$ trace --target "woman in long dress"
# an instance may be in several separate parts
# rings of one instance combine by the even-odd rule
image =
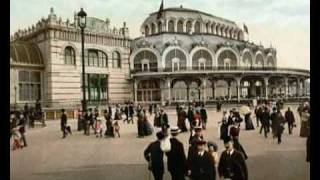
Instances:
[[[228,120],[226,113],[226,111],[223,111],[223,117],[221,122],[218,123],[221,124],[220,127],[220,139],[223,140],[228,136],[228,124],[227,120]]]
[[[246,114],[244,115],[245,119],[245,130],[254,130],[254,128],[251,117],[251,113]]]
[[[109,112],[106,110],[104,112],[104,117],[106,121],[106,127],[105,136],[108,136],[115,137],[114,134],[114,129],[111,116]]]
[[[143,123],[144,135],[146,135],[147,136],[152,134],[153,133],[153,129],[151,124],[148,119],[146,114],[144,114],[144,119]]]
[[[235,123],[231,126],[230,131],[230,135],[234,142],[234,148],[242,153],[245,159],[248,159],[248,157],[244,149],[239,141],[240,125],[239,123]]]

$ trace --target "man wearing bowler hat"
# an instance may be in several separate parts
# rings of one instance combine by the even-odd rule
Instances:
[[[184,149],[183,144],[175,137],[180,133],[180,129],[177,127],[172,127],[171,129],[171,133],[172,137],[170,139],[171,146],[171,150],[170,151],[166,153],[168,160],[167,164],[168,166],[168,171],[170,172],[172,180],[185,180],[185,176],[187,172],[187,163],[186,156],[184,152]]]
[[[156,132],[157,140],[153,142],[145,149],[144,154],[145,159],[148,161],[149,165],[149,170],[151,170],[153,174],[155,180],[162,180],[163,178],[164,171],[163,152],[161,149],[160,142],[165,137],[162,131],[161,131],[157,133]]]
[[[194,135],[193,133],[192,135],[193,132],[191,132],[189,140],[188,158],[188,164],[190,168],[190,162],[192,158],[193,158],[197,151],[197,146],[196,142],[200,140],[203,140],[203,136],[201,131],[202,129],[202,127],[198,126],[194,128]]]
[[[224,144],[226,149],[221,155],[218,167],[219,176],[224,178],[226,180],[248,180],[248,172],[244,157],[243,156],[240,152],[234,149],[232,140],[229,136],[224,140]]]
[[[197,153],[192,158],[190,162],[191,162],[190,171],[188,172],[193,180],[215,180],[216,178],[216,173],[214,164],[214,160],[210,153],[209,152],[205,150],[206,141],[200,140],[199,139],[196,143],[197,149]]]

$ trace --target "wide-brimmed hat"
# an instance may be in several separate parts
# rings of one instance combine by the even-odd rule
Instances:
[[[203,129],[202,128],[201,126],[197,126],[194,128],[195,132],[199,132]]]
[[[207,142],[203,140],[197,140],[196,143],[196,145],[205,145]]]
[[[177,134],[181,132],[181,130],[177,127],[172,127],[170,131],[172,135],[173,134]]]

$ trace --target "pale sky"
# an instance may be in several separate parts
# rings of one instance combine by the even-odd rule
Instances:
[[[277,49],[278,66],[295,68],[310,69],[310,2],[306,0],[213,0],[164,0],[164,8],[173,7],[178,7],[181,5],[186,8],[194,9],[206,12],[235,22],[242,28],[244,22],[249,30],[249,40],[257,44],[261,44],[268,48],[271,45]],[[99,18],[103,20],[109,17],[111,26],[121,27],[125,20],[129,29],[131,39],[141,36],[140,30],[140,26],[150,13],[158,10],[162,0],[78,0],[10,0],[10,34],[12,34],[20,28],[23,29],[34,24],[43,17],[48,17],[50,7],[53,7],[58,17],[61,16],[64,22],[68,18],[73,22],[73,15],[75,11],[79,11],[82,6],[89,16]]]

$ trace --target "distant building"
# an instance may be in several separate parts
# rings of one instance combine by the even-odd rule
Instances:
[[[151,13],[145,20],[141,26],[141,31],[144,36],[133,40],[131,47],[132,51],[130,58],[131,75],[134,82],[134,88],[135,100],[140,103],[160,102],[169,104],[179,102],[189,102],[193,101],[212,102],[218,99],[238,101],[247,100],[252,98],[265,99],[280,97],[301,97],[306,94],[303,82],[309,78],[309,71],[299,69],[281,68],[277,66],[276,48],[270,47],[268,48],[245,41],[244,32],[235,22],[196,10],[181,7],[179,8],[168,8],[163,10],[162,16],[158,19],[158,12]]]

